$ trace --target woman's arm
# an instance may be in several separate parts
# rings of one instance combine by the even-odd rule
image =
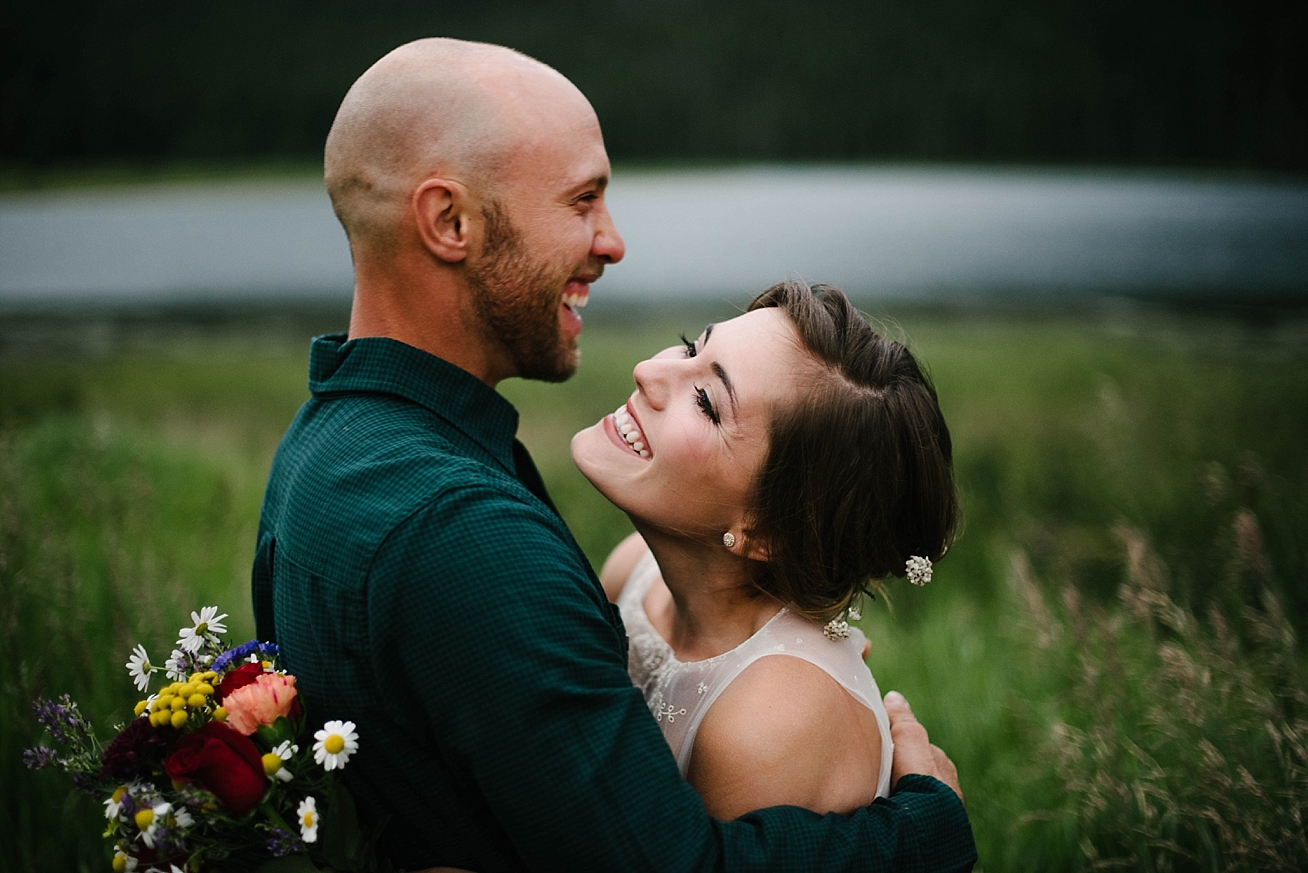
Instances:
[[[633,533],[617,545],[606,560],[600,573],[600,580],[609,601],[615,603],[637,563],[648,551],[648,547],[639,533]]]
[[[763,807],[785,805],[802,807],[819,813],[851,811],[874,800],[881,766],[881,736],[874,714],[859,703],[824,671],[801,658],[779,655],[759,659],[736,678],[708,710],[696,736],[687,778],[700,794],[711,816],[726,821]]]

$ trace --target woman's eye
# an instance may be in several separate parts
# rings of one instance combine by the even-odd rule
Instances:
[[[696,357],[697,353],[694,342],[687,339],[684,333],[679,336],[684,347],[685,357],[690,358]]]
[[[720,419],[707,394],[706,390],[702,388],[696,387],[696,403],[708,419],[715,425],[720,425]]]

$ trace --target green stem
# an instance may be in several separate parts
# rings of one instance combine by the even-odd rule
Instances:
[[[260,805],[260,809],[264,812],[273,823],[282,829],[293,835],[298,834],[298,829],[294,829],[288,825],[282,816],[272,805],[266,798]]]

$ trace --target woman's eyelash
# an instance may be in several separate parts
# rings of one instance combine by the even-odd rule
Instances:
[[[703,413],[711,420],[714,425],[720,425],[720,418],[707,394],[706,389],[695,387],[696,396],[695,399],[697,404]]]
[[[706,417],[715,425],[720,425],[720,418],[704,388],[695,387],[695,402]],[[679,335],[684,348],[684,353],[687,358],[696,357],[698,353],[694,342],[688,339],[684,334]]]

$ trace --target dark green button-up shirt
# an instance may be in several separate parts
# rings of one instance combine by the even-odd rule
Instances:
[[[389,816],[383,845],[402,868],[449,865],[480,871],[953,870],[971,867],[976,855],[967,818],[953,792],[927,776],[906,777],[895,794],[849,816],[821,816],[792,807],[764,810],[730,823],[714,821],[682,778],[656,723],[626,672],[626,635],[582,552],[550,504],[530,459],[515,441],[517,411],[488,386],[455,366],[392,339],[317,338],[311,354],[310,398],[290,427],[275,456],[262,513],[252,582],[259,637],[277,641],[315,720],[350,719],[358,726],[360,748],[343,773],[367,817]]]

